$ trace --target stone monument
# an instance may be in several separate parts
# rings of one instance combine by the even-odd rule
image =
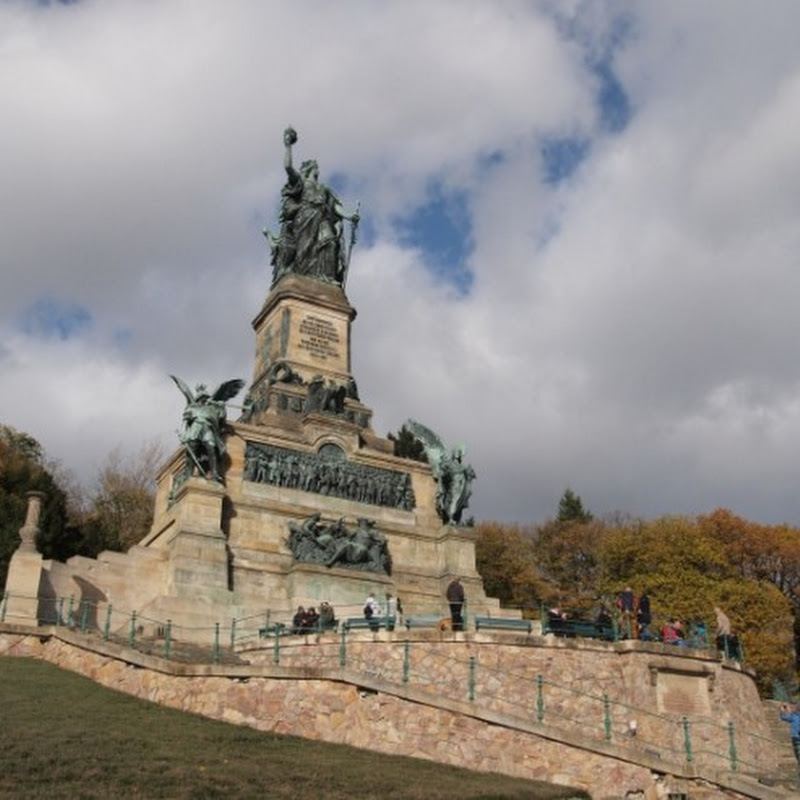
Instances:
[[[98,559],[72,558],[68,565],[47,564],[47,583],[54,596],[82,595],[84,588],[118,608],[136,609],[141,616],[185,626],[267,612],[275,619],[289,619],[294,608],[328,601],[345,613],[359,611],[367,594],[400,596],[406,613],[435,613],[446,608],[444,589],[457,574],[466,589],[468,612],[498,614],[499,602],[486,597],[475,566],[474,529],[460,524],[475,473],[463,460],[463,448],[448,451],[433,432],[416,422],[412,430],[425,444],[429,463],[396,457],[393,442],[376,434],[371,427],[372,411],[360,398],[351,361],[351,332],[356,313],[344,292],[360,214],[346,212],[338,197],[319,180],[319,166],[311,159],[295,169],[291,152],[299,137],[290,127],[283,133],[286,182],[282,190],[278,234],[265,231],[271,253],[272,277],[266,299],[254,320],[255,356],[252,376],[238,420],[227,420],[225,405],[244,385],[240,379],[225,381],[212,393],[200,384],[193,393],[181,379],[172,377],[186,399],[180,435],[181,444],[158,475],[153,528],[128,554],[105,553]]]

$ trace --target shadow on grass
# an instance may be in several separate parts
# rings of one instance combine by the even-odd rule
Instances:
[[[589,797],[584,793],[561,787],[494,774],[478,773],[417,759],[380,754],[348,747],[265,733],[158,706],[105,688],[83,677],[35,659],[0,657],[0,707],[4,716],[0,732],[0,798],[124,798],[128,800],[167,798],[247,798],[337,800],[393,800],[403,798],[408,800],[529,798],[533,800],[557,800]]]

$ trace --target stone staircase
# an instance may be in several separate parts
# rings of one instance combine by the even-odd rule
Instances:
[[[778,755],[778,771],[769,777],[775,781],[775,785],[796,791],[800,790],[800,783],[798,779],[798,763],[794,755],[790,741],[788,724],[780,720],[779,714],[781,703],[773,700],[764,700],[762,703],[769,728],[771,737],[781,743]]]

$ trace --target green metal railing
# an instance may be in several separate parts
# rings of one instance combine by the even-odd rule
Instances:
[[[675,762],[752,774],[762,774],[764,765],[753,753],[768,752],[778,744],[770,739],[736,729],[732,722],[721,724],[705,718],[676,717],[624,704],[606,693],[596,694],[559,682],[557,674],[502,669],[490,661],[491,648],[467,655],[463,645],[454,639],[432,645],[430,640],[412,641],[411,634],[381,638],[349,633],[342,626],[336,635],[323,631],[314,640],[315,647],[308,647],[308,637],[289,635],[291,628],[276,622],[269,611],[200,627],[176,626],[171,619],[157,620],[135,610],[126,611],[110,605],[70,596],[39,602],[41,624],[63,626],[169,660],[179,659],[218,664],[245,651],[251,660],[260,652],[274,664],[290,667],[318,666],[352,671],[427,694],[435,704],[441,697],[471,703],[476,709],[505,714],[510,719],[592,738],[618,746],[652,751]],[[0,622],[5,620],[10,595],[5,592],[0,607]],[[221,645],[224,630],[227,647]]]

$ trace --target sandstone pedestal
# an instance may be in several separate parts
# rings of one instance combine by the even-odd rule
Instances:
[[[8,578],[6,584],[6,599],[5,622],[34,625],[38,623],[39,592],[43,563],[42,556],[37,552],[28,552],[20,549],[13,554],[9,565]]]
[[[19,532],[21,543],[11,559],[6,583],[5,622],[37,625],[40,588],[42,573],[43,559],[36,549],[35,538],[39,531],[39,523],[42,502],[45,496],[42,492],[32,491],[27,493],[28,503],[25,522]]]
[[[447,614],[445,587],[458,574],[466,591],[469,614],[499,615],[499,602],[486,596],[475,566],[474,532],[468,527],[443,524],[436,511],[436,484],[428,464],[395,456],[393,443],[371,429],[372,411],[361,401],[351,368],[350,335],[355,312],[340,286],[288,274],[274,287],[254,321],[256,352],[253,376],[240,419],[228,424],[223,484],[192,475],[182,447],[173,454],[158,476],[153,525],[149,534],[126,556],[101,555],[97,562],[73,558],[68,565],[51,565],[48,578],[56,596],[69,596],[78,585],[113,604],[115,614],[136,610],[140,617],[172,622],[176,637],[181,625],[187,630],[243,618],[289,621],[296,607],[333,603],[339,618],[361,614],[365,598],[371,593],[381,600],[389,592],[401,599],[406,614]],[[322,528],[337,525],[351,536],[363,525],[373,526],[388,552],[387,563],[377,566],[344,558],[330,564],[305,557],[290,548],[290,532],[314,516]],[[123,560],[130,566],[126,583]]]

